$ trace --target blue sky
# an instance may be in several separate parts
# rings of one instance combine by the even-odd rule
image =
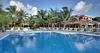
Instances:
[[[100,16],[100,0],[16,0],[16,1],[19,1],[22,2],[25,5],[29,4],[38,8],[39,11],[40,9],[45,9],[47,10],[51,8],[54,8],[55,9],[55,8],[61,9],[62,7],[66,6],[73,9],[75,9],[75,6],[79,6],[76,8],[77,10],[80,10],[81,8],[82,10],[81,10],[82,12],[80,14],[83,14],[88,16],[91,16],[92,17]],[[9,6],[9,2],[10,2],[10,0],[3,0],[2,3],[4,7],[6,7]],[[81,1],[83,1],[83,6],[84,6],[84,9],[82,9],[82,7],[79,5],[78,4],[82,3]],[[76,11],[73,11],[73,13],[71,14],[76,15],[76,14],[79,14]],[[78,7],[80,7],[80,9]],[[83,11],[82,10],[83,10]],[[85,12],[84,12],[85,11]]]

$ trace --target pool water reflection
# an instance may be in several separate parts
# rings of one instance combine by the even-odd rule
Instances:
[[[79,34],[66,34],[66,35],[58,33],[53,32],[49,33],[51,32],[40,32],[42,33],[29,34],[25,35],[27,34],[18,34],[20,33],[15,34],[11,34],[11,35],[7,37],[2,40],[0,40],[0,53],[100,53],[100,37],[94,36],[90,36]]]

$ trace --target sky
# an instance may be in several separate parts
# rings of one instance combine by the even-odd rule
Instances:
[[[28,6],[35,7],[39,10],[43,9],[48,10],[51,8],[56,9],[56,7],[59,11],[62,7],[66,7],[65,6],[69,8],[69,9],[73,9],[74,11],[73,10],[72,15],[75,15],[80,14],[92,17],[96,17],[100,16],[100,0],[13,0],[18,2],[19,2],[23,5],[21,6]],[[4,8],[8,7],[10,4],[10,3],[12,0],[2,0],[2,4]],[[17,5],[20,6],[20,5],[21,4]]]

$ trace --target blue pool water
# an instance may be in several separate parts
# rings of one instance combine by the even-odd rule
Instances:
[[[67,35],[53,32],[49,33],[51,32],[40,32],[42,33],[37,33],[33,34],[33,33],[26,34],[22,33],[24,34],[15,33],[17,34],[12,34],[5,38],[1,40],[0,41],[0,53],[100,53],[100,37],[95,36],[91,36],[79,34],[65,34]]]

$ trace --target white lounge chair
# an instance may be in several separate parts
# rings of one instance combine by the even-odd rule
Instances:
[[[29,28],[23,28],[23,31],[29,31]]]
[[[80,32],[84,32],[84,28],[82,28],[81,27]]]
[[[11,30],[12,32],[14,29],[14,27],[12,27]]]
[[[58,26],[57,28],[56,26],[56,30],[59,30]]]
[[[75,28],[74,27],[74,31],[77,31],[79,29]]]
[[[65,30],[66,29],[62,27],[61,30]]]
[[[20,31],[21,29],[20,30],[19,26],[17,30]]]
[[[68,28],[66,28],[66,31],[68,31]]]
[[[48,30],[51,30],[51,27],[48,27]]]
[[[69,31],[72,31],[73,28],[69,28]]]

